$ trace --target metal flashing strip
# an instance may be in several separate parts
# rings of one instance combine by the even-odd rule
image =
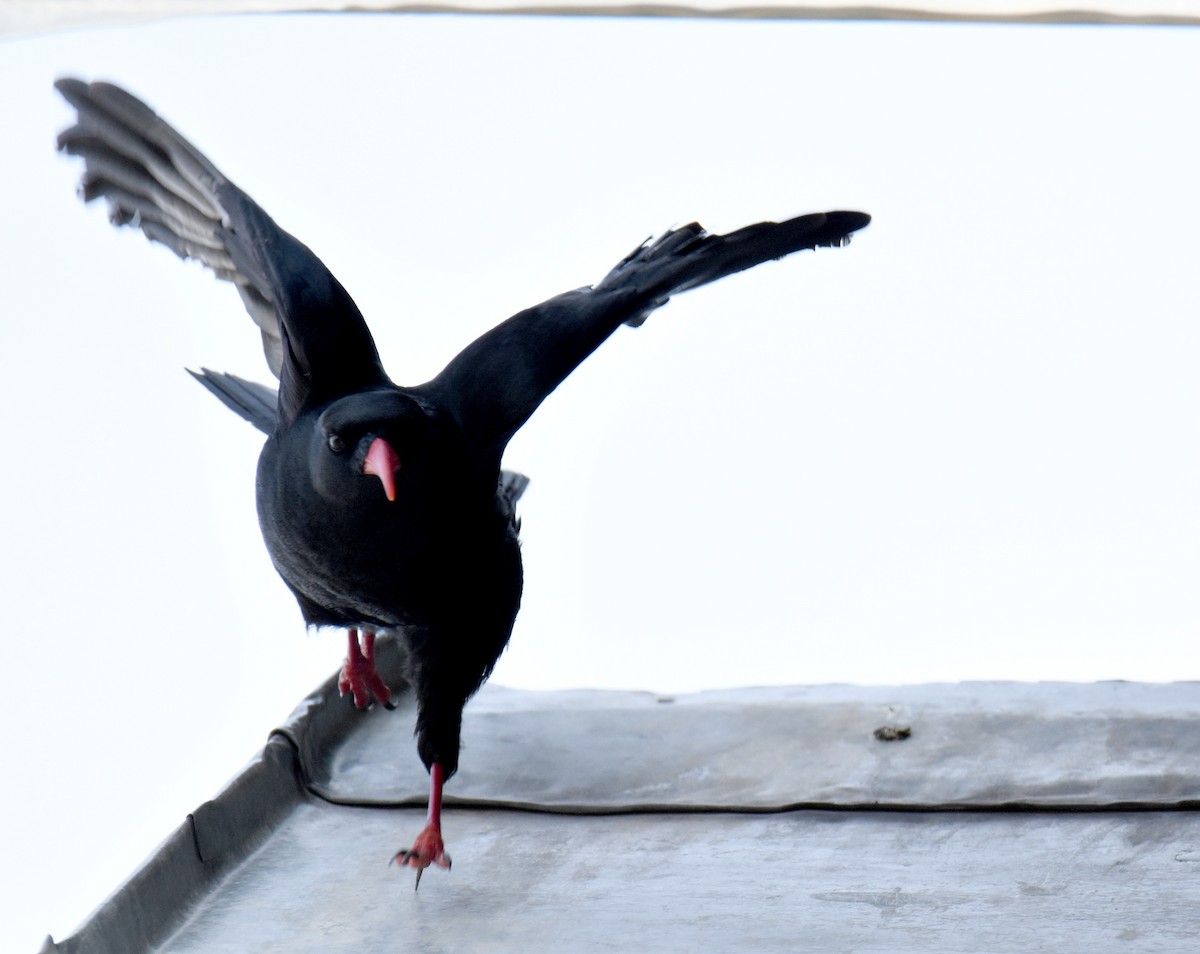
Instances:
[[[298,807],[306,797],[301,783],[295,749],[282,738],[271,737],[264,748],[216,798],[199,806],[162,842],[146,862],[106,899],[71,937],[57,943],[48,936],[39,954],[136,954],[153,950],[186,920],[193,908],[215,891],[226,876],[253,855],[277,825]]]
[[[898,687],[817,686],[705,692],[668,699],[638,692],[518,692],[488,685],[467,707],[463,725],[464,755],[459,773],[447,790],[447,803],[581,814],[682,810],[779,811],[799,808],[978,809],[1190,808],[1200,801],[1200,683],[1154,685],[1112,682],[1096,684],[973,683]],[[372,710],[338,732],[336,745],[312,738],[318,716],[310,712],[291,727],[312,792],[339,804],[388,807],[423,804],[428,781],[410,740],[415,712],[406,696],[397,711]],[[909,729],[908,737],[884,743],[874,733],[887,727]],[[390,666],[400,666],[395,648],[384,648]]]

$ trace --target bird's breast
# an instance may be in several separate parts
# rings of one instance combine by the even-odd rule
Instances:
[[[494,502],[456,498],[443,490],[420,493],[400,483],[395,501],[388,501],[377,480],[363,479],[364,494],[343,502],[331,502],[314,491],[298,473],[282,471],[264,448],[258,484],[259,517],[264,540],[277,571],[297,595],[310,624],[399,626],[433,623],[456,609],[470,593],[486,601],[503,602],[511,597],[495,581],[520,578],[520,556],[510,516],[497,509]]]

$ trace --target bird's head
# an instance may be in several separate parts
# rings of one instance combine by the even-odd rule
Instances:
[[[322,497],[335,504],[360,504],[364,501],[394,502],[404,481],[412,475],[418,478],[428,469],[428,454],[434,434],[432,410],[414,398],[398,391],[381,389],[353,394],[335,401],[322,412],[312,433],[309,460],[313,486]]]

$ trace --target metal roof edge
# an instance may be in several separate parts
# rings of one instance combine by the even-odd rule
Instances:
[[[210,15],[254,15],[296,13],[353,13],[414,15],[570,16],[611,17],[982,23],[1043,25],[1200,26],[1200,14],[1175,4],[1033,2],[1022,5],[951,3],[928,0],[921,2],[865,3],[839,2],[814,3],[779,0],[754,3],[723,2],[719,0],[692,0],[678,3],[613,0],[588,3],[570,2],[507,2],[503,0],[444,0],[401,2],[394,0],[175,0],[169,4],[120,0],[98,3],[91,0],[0,0],[0,36],[32,35],[57,30],[141,24],[174,17]]]
[[[265,838],[274,823],[310,793],[315,781],[309,777],[311,767],[324,765],[319,753],[347,733],[358,713],[351,706],[333,705],[339,698],[336,672],[304,698],[282,724],[271,731],[262,750],[212,799],[201,804],[64,941],[56,942],[49,934],[37,954],[125,954],[162,945],[187,922],[192,904],[208,894],[232,868],[246,859]],[[377,668],[390,685],[404,688],[402,643],[396,638],[381,638],[377,644]]]
[[[150,950],[160,945],[187,922],[194,904],[208,895],[232,869],[247,859],[268,835],[275,822],[306,796],[300,780],[296,750],[287,739],[273,734],[263,748],[218,795],[196,808],[121,885],[90,914],[73,934],[59,943],[48,935],[38,954],[127,954],[134,950]]]
[[[1200,708],[1200,684],[1112,683],[969,683],[890,687],[802,686],[714,691],[675,697],[587,690],[531,692],[490,687],[469,707],[481,746],[447,806],[551,815],[722,814],[730,816],[819,809],[824,814],[938,813],[1081,814],[1196,811],[1200,743],[1183,744]],[[269,737],[263,749],[214,798],[202,804],[64,941],[47,938],[39,954],[125,954],[166,949],[178,932],[195,929],[195,919],[222,885],[258,853],[289,816],[318,806],[361,805],[377,808],[420,803],[423,799],[342,798],[327,785],[361,781],[357,763],[390,779],[411,769],[415,792],[427,784],[407,741],[410,722],[400,713],[361,713],[339,696],[335,676],[310,693]],[[564,748],[550,746],[543,775],[505,780],[497,769],[514,747],[537,751],[540,736],[526,732],[532,716],[549,710],[560,714],[552,726],[566,738],[589,738],[589,754],[601,740],[586,719],[612,727],[611,745],[623,751],[632,718],[668,716],[699,728],[698,716],[711,715],[705,746],[675,745],[677,799],[644,798],[660,787],[655,779],[616,777],[629,760],[610,752],[599,770],[615,797],[607,801],[586,790],[569,801],[560,786],[587,773],[586,762],[564,763]],[[689,767],[717,766],[717,782],[737,790],[741,773],[735,765],[747,727],[771,728],[759,719],[773,710],[787,717],[768,739],[778,741],[792,732],[789,712],[831,719],[820,766],[805,758],[803,776],[820,768],[830,777],[813,791],[831,796],[815,798],[797,785],[750,800],[738,797],[728,804],[691,798]],[[887,793],[899,785],[917,786],[930,765],[945,766],[949,783],[965,772],[974,780],[967,796],[907,801],[887,797],[864,801],[863,792]],[[989,763],[999,772],[1040,754],[1054,772],[1030,774],[1034,787],[995,788],[980,772],[973,747],[994,736],[999,745]],[[859,740],[885,711],[901,722],[914,715],[914,739],[896,745]],[[392,686],[402,686],[403,651],[396,641],[380,639],[376,646],[379,671]],[[1082,778],[1093,757],[1114,760],[1115,782],[1101,773],[1086,800],[1062,785]],[[1015,708],[1038,735],[992,731],[987,721]],[[538,801],[479,789],[483,798],[468,795],[482,777],[500,793],[536,787]],[[330,752],[364,744],[348,761],[331,761]],[[862,712],[845,731],[844,713],[851,702]],[[1118,733],[1111,739],[1094,728],[1106,717]],[[802,750],[812,741],[806,734],[795,742]],[[660,751],[648,763],[657,772]],[[937,724],[922,721],[931,711]],[[961,725],[970,730],[956,741]]]

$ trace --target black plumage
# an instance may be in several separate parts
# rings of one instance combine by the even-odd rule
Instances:
[[[432,381],[400,388],[387,377],[363,317],[346,291],[310,250],[286,232],[179,134],[134,97],[114,85],[63,79],[55,85],[78,112],[77,123],[60,134],[59,148],[84,159],[83,199],[106,198],[114,224],[132,225],[185,258],[197,259],[236,287],[260,331],[269,365],[279,380],[278,392],[228,374],[206,371],[197,376],[228,406],[268,434],[256,475],[261,530],[275,567],[294,594],[308,625],[347,627],[350,650],[340,683],[362,707],[374,696],[387,704],[391,693],[373,669],[373,640],[377,632],[397,632],[407,645],[408,673],[418,703],[417,748],[432,777],[429,824],[400,860],[421,870],[431,862],[449,866],[440,835],[441,785],[457,769],[462,706],[486,679],[509,638],[523,586],[514,507],[526,479],[500,469],[506,444],[548,394],[621,324],[638,325],[674,294],[803,249],[845,244],[870,218],[859,212],[832,212],[752,225],[726,235],[710,235],[694,222],[637,247],[597,284],[558,295],[503,322],[466,347]]]

